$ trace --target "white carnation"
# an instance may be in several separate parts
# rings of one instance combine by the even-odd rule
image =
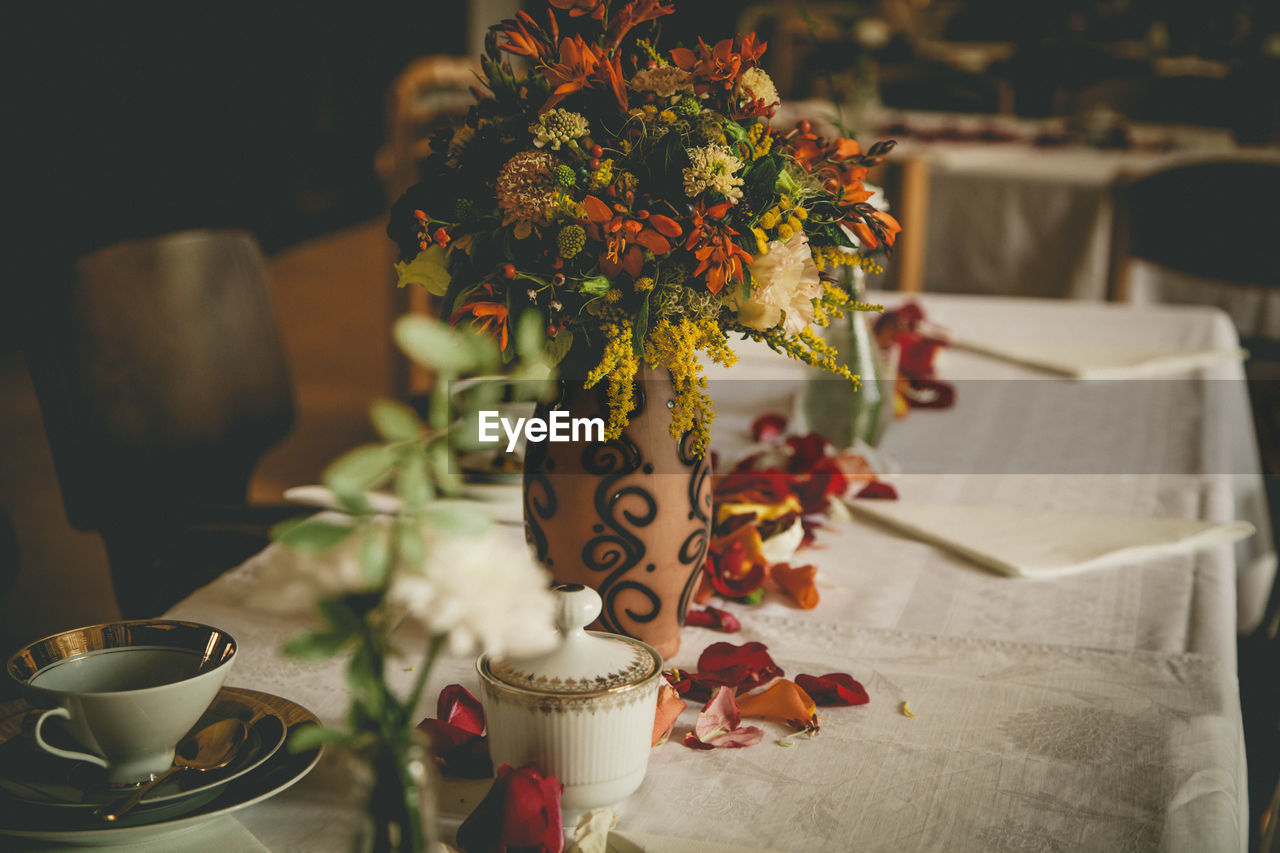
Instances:
[[[638,70],[631,79],[630,84],[636,92],[651,92],[661,98],[670,98],[680,95],[693,94],[692,79],[690,73],[674,66]]]
[[[737,93],[740,105],[745,107],[761,102],[767,107],[773,107],[780,104],[780,98],[775,85],[769,75],[761,68],[755,67],[749,69],[742,74],[738,84]]]
[[[789,334],[798,334],[811,324],[815,316],[813,300],[822,297],[823,289],[805,234],[798,231],[784,242],[776,240],[768,243],[768,253],[755,259],[751,269],[754,284],[749,299],[744,301],[738,293],[734,294],[732,306],[738,311],[738,321],[749,328],[765,331],[780,326]]]
[[[743,178],[735,174],[743,167],[742,161],[722,146],[711,145],[687,150],[691,165],[683,170],[684,189],[687,196],[693,198],[708,190],[717,192],[729,200],[736,203],[742,196]]]

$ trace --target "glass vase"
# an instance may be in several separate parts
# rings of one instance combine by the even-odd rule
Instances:
[[[822,434],[839,450],[847,449],[863,443],[872,447],[878,446],[888,422],[892,420],[893,378],[883,362],[868,313],[859,311],[831,323],[825,331],[825,341],[837,351],[837,360],[861,378],[856,390],[844,379],[823,371],[811,370],[803,396],[803,413],[808,429]],[[846,277],[844,283],[853,300],[865,300],[865,274],[857,266],[848,265],[839,268]]]
[[[353,802],[358,808],[350,846],[351,853],[436,853],[441,850],[436,799],[437,780],[426,737],[415,731],[403,744],[379,742],[368,753],[348,755],[346,764],[353,789]]]

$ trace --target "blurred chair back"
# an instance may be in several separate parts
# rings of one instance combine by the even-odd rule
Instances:
[[[420,164],[431,152],[430,138],[437,130],[460,123],[475,100],[470,87],[478,84],[478,66],[467,58],[435,54],[415,59],[397,77],[388,93],[387,108],[387,142],[376,157],[376,168],[385,188],[388,205],[392,204],[409,188],[420,180]],[[391,385],[397,395],[406,396],[424,392],[430,388],[431,377],[396,350],[393,354]],[[392,277],[393,296],[388,326],[405,313],[436,313],[428,292],[416,287],[396,288]],[[388,271],[396,252],[388,240]]]
[[[1150,262],[1179,273],[1228,284],[1268,287],[1280,286],[1280,257],[1273,242],[1280,217],[1280,160],[1217,160],[1192,163],[1122,180],[1118,185],[1113,246],[1115,277],[1113,287],[1116,297],[1124,298],[1129,266],[1134,259]]]
[[[470,88],[478,84],[476,63],[461,57],[436,55],[416,58],[397,77],[388,93],[386,143],[377,156],[377,170],[386,190],[388,203],[393,203],[402,193],[419,180],[418,165],[431,153],[430,138],[435,131],[461,119],[475,100]]]
[[[70,523],[78,529],[100,532],[107,547],[120,606],[127,615],[152,615],[210,577],[197,577],[194,568],[212,556],[208,545],[191,546],[193,553],[182,554],[185,533],[228,508],[244,508],[249,478],[263,453],[291,430],[294,414],[290,380],[276,325],[261,251],[251,235],[238,231],[193,231],[107,247],[78,260],[69,281],[46,301],[29,326],[28,364],[39,400]],[[169,556],[181,565],[162,569]]]

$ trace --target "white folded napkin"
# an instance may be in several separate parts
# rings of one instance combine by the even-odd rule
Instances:
[[[480,512],[492,518],[495,522],[509,524],[523,524],[522,494],[520,487],[502,484],[468,484],[463,487],[463,499],[442,499],[432,502],[432,507],[459,507]],[[307,485],[286,489],[283,496],[286,500],[297,504],[339,511],[343,510],[331,490],[322,485]],[[400,511],[401,503],[397,496],[384,492],[367,492],[366,497],[373,511],[378,514],[393,515]]]
[[[1030,578],[1051,577],[1134,563],[1140,560],[1234,542],[1253,534],[1255,528],[1246,522],[1217,522],[1163,518],[1070,514],[1006,507],[931,504],[897,500],[855,500],[847,502],[852,514],[887,525],[908,536],[935,545],[1004,575]]]
[[[1242,348],[1179,351],[1133,349],[1065,344],[1037,341],[1000,342],[952,337],[949,342],[955,347],[990,357],[1076,379],[1121,379],[1150,377],[1169,374],[1229,361],[1238,361],[1248,356]]]

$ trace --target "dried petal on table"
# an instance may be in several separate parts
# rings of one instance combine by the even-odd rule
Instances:
[[[441,720],[475,734],[483,734],[485,727],[485,717],[482,703],[463,686],[455,683],[446,686],[440,693],[437,703],[437,719]]]
[[[777,679],[762,691],[741,696],[738,703],[741,714],[746,717],[759,717],[785,723],[797,731],[818,731],[815,701],[795,682],[785,679]]]
[[[803,609],[813,609],[819,602],[819,595],[815,584],[816,566],[808,565],[793,567],[785,563],[772,566],[771,575],[774,581]]]
[[[655,747],[665,743],[669,736],[676,720],[688,705],[681,699],[676,689],[669,684],[662,684],[659,690],[651,745]]]
[[[862,684],[845,673],[830,673],[820,676],[801,674],[795,677],[796,683],[808,693],[819,706],[849,706],[869,703],[869,696]]]
[[[760,544],[760,533],[753,527],[746,527],[744,535],[729,542],[719,551],[713,544],[703,569],[715,592],[730,598],[745,598],[763,586],[766,574],[765,563],[759,556]]]
[[[732,689],[721,686],[703,708],[695,724],[694,730],[686,735],[685,744],[695,749],[737,748],[755,745],[763,739],[763,731],[756,727],[740,727],[741,717]]]
[[[505,764],[498,768],[495,782],[485,797],[457,831],[458,846],[466,853],[493,853],[517,849],[531,853],[562,853],[564,846],[562,818],[560,806],[562,786],[556,776],[544,776],[534,763],[515,770]]]
[[[735,633],[741,630],[741,625],[738,619],[730,612],[709,606],[701,610],[692,610],[687,614],[685,624],[694,627],[703,627],[726,633]]]
[[[896,500],[898,497],[896,490],[892,485],[882,481],[877,480],[869,483],[856,494],[854,498],[879,499],[885,499]]]

